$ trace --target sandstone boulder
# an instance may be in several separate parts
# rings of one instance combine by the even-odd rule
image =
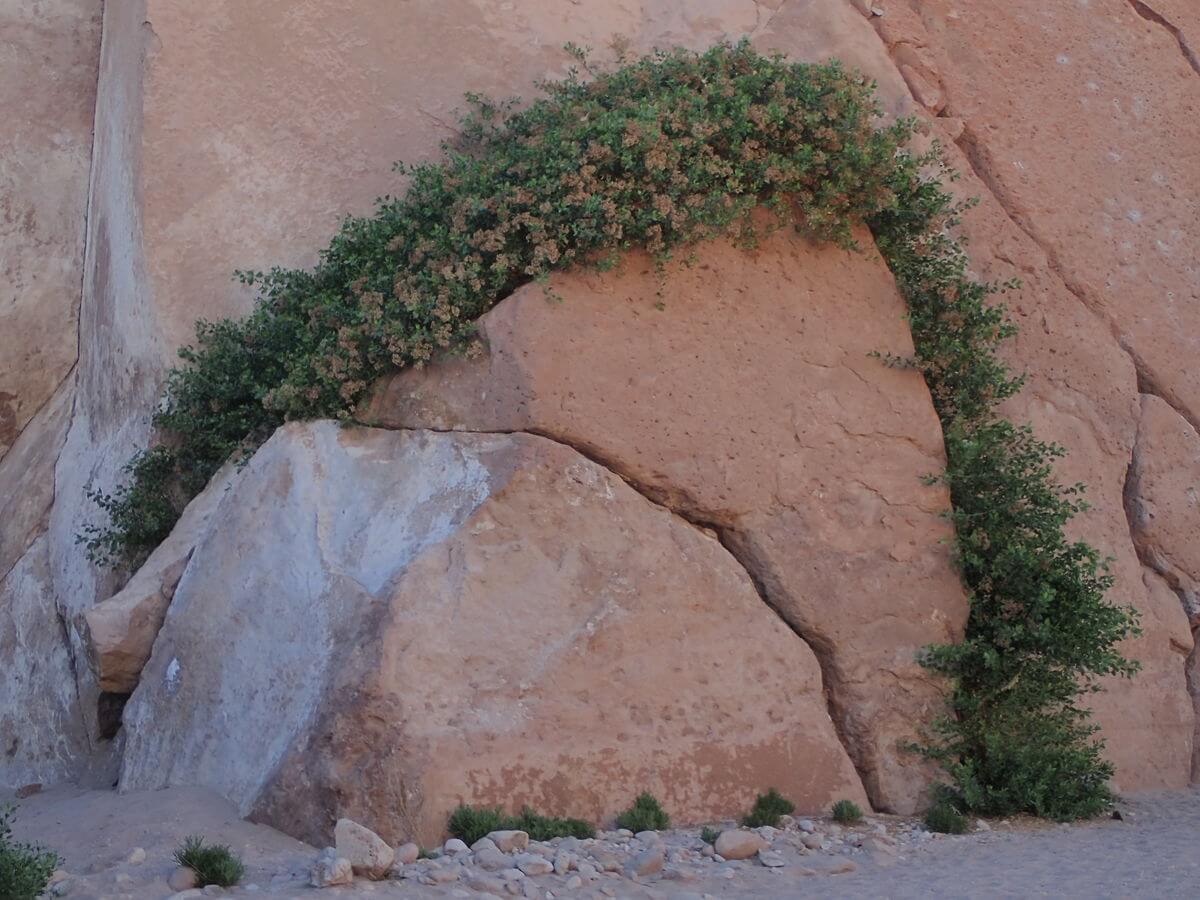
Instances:
[[[811,644],[821,662],[837,725],[876,807],[909,813],[925,804],[930,772],[898,746],[943,709],[940,687],[915,661],[921,646],[959,638],[966,616],[965,598],[950,558],[947,494],[920,477],[944,467],[941,430],[920,374],[883,366],[870,353],[912,354],[904,304],[868,233],[858,234],[865,251],[851,254],[779,231],[751,254],[726,242],[705,243],[696,266],[673,265],[662,279],[645,257],[632,255],[616,273],[571,272],[551,278],[552,303],[541,286],[523,287],[484,317],[481,330],[490,352],[477,361],[457,359],[400,374],[381,387],[363,414],[370,423],[475,431],[532,431],[568,443],[637,484],[642,491],[692,521],[714,529],[765,592],[766,600]]]
[[[768,842],[754,832],[736,829],[732,829],[721,832],[714,845],[714,849],[717,854],[729,860],[736,860],[749,859],[761,851],[770,848]]]
[[[430,846],[442,834],[447,813],[460,802],[522,806],[599,820],[613,816],[638,790],[652,789],[682,822],[733,815],[763,785],[776,785],[803,807],[818,808],[839,796],[866,798],[826,711],[819,666],[811,651],[758,596],[748,575],[719,543],[570,448],[541,437],[347,429],[321,422],[283,427],[255,456],[221,500],[182,580],[125,717],[127,740],[121,778],[123,790],[196,782],[219,790],[255,818],[311,840],[328,833],[338,815],[370,822],[387,841],[410,835]]]
[[[354,874],[374,879],[382,878],[390,869],[395,858],[395,852],[392,847],[371,830],[351,820],[343,818],[338,820],[334,828],[335,849],[338,856],[349,860]]]
[[[167,539],[158,546],[121,591],[84,612],[85,634],[91,663],[101,691],[127,694],[133,691],[143,667],[149,658],[154,641],[175,591],[198,541],[208,529],[210,517],[237,473],[236,465],[231,464],[218,473],[203,492],[190,503]]]

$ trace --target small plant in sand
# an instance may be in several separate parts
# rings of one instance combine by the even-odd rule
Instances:
[[[794,804],[782,796],[776,789],[772,788],[765,794],[758,795],[752,809],[743,819],[743,825],[750,827],[777,826],[781,816],[791,814],[795,809]]]
[[[831,809],[831,815],[835,822],[845,825],[855,824],[861,821],[863,816],[863,812],[861,808],[852,801],[844,799],[836,802]]]
[[[632,806],[617,817],[616,823],[619,828],[624,828],[634,832],[663,830],[670,827],[670,819],[655,797],[648,792],[644,792],[637,797]]]
[[[196,873],[198,888],[213,885],[221,887],[230,887],[239,883],[245,872],[245,867],[240,858],[226,845],[206,844],[200,835],[187,836],[174,855],[175,860],[180,866],[192,869]]]
[[[58,867],[60,860],[57,854],[34,845],[14,842],[11,838],[11,820],[15,811],[14,807],[2,807],[0,811],[0,898],[7,900],[33,900],[43,892],[54,870]]]

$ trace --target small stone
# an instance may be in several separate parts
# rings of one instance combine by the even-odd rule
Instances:
[[[990,825],[985,821],[981,819],[977,819],[975,825],[975,830],[982,832],[987,832],[991,831]]]
[[[619,828],[616,832],[617,835],[621,837],[630,838],[634,836],[634,833],[629,829],[623,828]]]
[[[145,862],[146,858],[146,852],[144,848],[136,847],[130,852],[126,860],[127,864],[132,865],[139,865]]]
[[[786,864],[782,856],[778,853],[771,850],[763,849],[758,852],[758,859],[763,866],[770,868],[777,868],[782,867]]]
[[[775,827],[769,826],[761,826],[755,830],[765,841],[772,842],[777,838],[779,832]]]
[[[443,852],[448,855],[456,855],[460,853],[464,853],[469,852],[470,848],[461,840],[457,838],[451,838],[444,843],[443,848]]]
[[[857,865],[851,861],[847,860],[841,862],[827,870],[827,874],[831,875],[848,874],[857,871]]]
[[[786,829],[793,827],[797,821],[790,815],[785,814],[780,816],[779,821],[779,828],[787,830]]]
[[[723,832],[719,835],[714,845],[715,852],[727,860],[736,860],[747,859],[754,856],[760,850],[768,846],[761,836],[751,831],[735,830],[730,829]]]
[[[40,793],[43,788],[43,783],[32,783],[19,787],[15,792],[15,798],[19,800],[23,800]]]
[[[48,889],[50,894],[55,897],[60,897],[67,896],[71,891],[74,885],[68,877],[51,884]]]
[[[421,855],[421,848],[409,841],[408,844],[402,844],[394,850],[395,865],[412,865]],[[445,842],[450,845],[450,840]],[[461,845],[463,841],[458,841]],[[466,848],[466,843],[462,846]]]
[[[555,871],[555,865],[541,856],[530,854],[525,854],[517,857],[516,865],[525,875],[533,877],[534,876],[547,875]]]
[[[350,860],[339,856],[335,848],[324,848],[311,866],[309,884],[314,887],[323,888],[351,884],[353,880],[353,870]]]
[[[583,883],[583,879],[578,875],[574,875],[569,878],[564,886],[569,890],[576,890],[582,887]]]
[[[481,873],[473,873],[467,877],[467,885],[473,890],[482,893],[502,894],[505,889],[505,882],[501,879],[495,876]]]
[[[461,866],[455,865],[444,866],[430,869],[427,874],[428,883],[438,885],[451,883],[459,880],[463,870]]]
[[[494,872],[509,868],[511,864],[511,860],[497,849],[485,847],[474,852],[473,860],[476,865],[485,870]]]
[[[525,886],[523,882],[515,880],[505,882],[505,891],[512,896],[522,896],[525,892]]]
[[[47,886],[52,886],[69,878],[69,873],[65,870],[60,868],[53,871],[47,882]]]
[[[378,880],[386,875],[392,866],[395,856],[393,848],[371,830],[349,819],[338,819],[335,828],[335,844],[337,855],[350,860],[354,874]]]
[[[806,834],[801,838],[801,844],[806,848],[812,850],[816,850],[821,848],[824,840],[818,835],[814,833]]]
[[[816,830],[815,824],[810,820],[805,819],[797,821],[797,827],[803,832],[813,834]]]
[[[199,898],[204,896],[204,891],[198,888],[195,888],[172,894],[169,900],[193,900],[193,898]]]
[[[647,830],[636,833],[635,838],[645,844],[651,844],[658,843],[661,839],[659,833],[654,830]]]
[[[489,833],[487,837],[492,840],[498,849],[504,853],[510,853],[527,849],[529,841],[529,836],[526,832],[518,830],[503,830]]]
[[[883,8],[876,6],[872,6],[870,10],[872,16],[877,17],[881,17],[885,16],[885,11]]]
[[[224,888],[218,885],[210,884],[201,889],[202,896],[217,896],[225,894],[226,892]]]
[[[497,874],[503,881],[517,881],[525,879],[525,875],[519,868],[511,867],[502,870]]]
[[[657,846],[644,850],[636,855],[626,863],[625,870],[627,876],[632,878],[637,877],[644,877],[662,872],[665,860],[662,846]]]
[[[599,877],[599,873],[596,866],[589,862],[582,862],[578,864],[578,870],[581,876],[589,880],[593,880]]]
[[[119,886],[127,886],[133,881],[132,877],[126,873],[117,873],[114,879],[115,883]]]
[[[485,837],[479,839],[470,846],[471,851],[478,851],[484,849],[498,850],[499,849],[495,843],[489,837]]]
[[[555,856],[553,860],[553,869],[556,875],[563,875],[570,871],[574,863],[572,855],[564,851],[560,851]]]
[[[175,869],[168,878],[168,885],[172,891],[179,892],[185,891],[196,887],[198,883],[197,873],[189,867],[181,866]]]

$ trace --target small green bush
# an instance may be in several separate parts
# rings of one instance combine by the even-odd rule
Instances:
[[[700,839],[706,843],[711,844],[715,844],[715,842],[720,835],[720,830],[706,825],[700,832]]]
[[[932,806],[927,812],[924,821],[930,831],[948,834],[964,834],[969,826],[966,818],[951,802],[943,801]]]
[[[437,859],[440,855],[440,851],[436,850],[428,850],[421,846],[418,850],[418,859]]]
[[[842,824],[854,824],[860,822],[863,816],[863,811],[857,804],[849,800],[844,799],[838,801],[832,806],[831,815],[835,822]]]
[[[794,811],[795,807],[793,803],[785,798],[772,788],[765,794],[758,795],[752,809],[743,819],[743,825],[750,827],[777,826],[782,815],[789,815]]]
[[[11,820],[15,812],[15,807],[0,808],[0,898],[7,900],[33,900],[44,891],[51,875],[61,862],[57,854],[37,846],[12,841]]]
[[[245,868],[240,858],[232,852],[227,845],[206,844],[200,836],[193,835],[185,838],[182,844],[175,852],[174,857],[178,865],[192,869],[196,873],[198,886],[203,887],[210,885],[229,887],[237,884],[245,873]]]
[[[499,807],[474,807],[464,804],[456,808],[449,817],[446,831],[470,845],[494,831],[505,830],[519,830],[527,832],[532,840],[544,841],[559,837],[591,838],[595,836],[595,827],[590,823],[581,819],[544,816],[525,806],[517,816],[506,815]]]
[[[617,826],[635,832],[651,830],[663,830],[670,827],[670,818],[653,795],[646,793],[642,793],[635,800],[632,806],[617,817],[616,822]]]

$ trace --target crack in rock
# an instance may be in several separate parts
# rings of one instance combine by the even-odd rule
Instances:
[[[1161,27],[1174,37],[1184,58],[1196,74],[1200,76],[1200,56],[1190,45],[1181,29],[1176,26],[1142,0],[1128,0],[1131,7],[1138,16],[1145,20]]]

